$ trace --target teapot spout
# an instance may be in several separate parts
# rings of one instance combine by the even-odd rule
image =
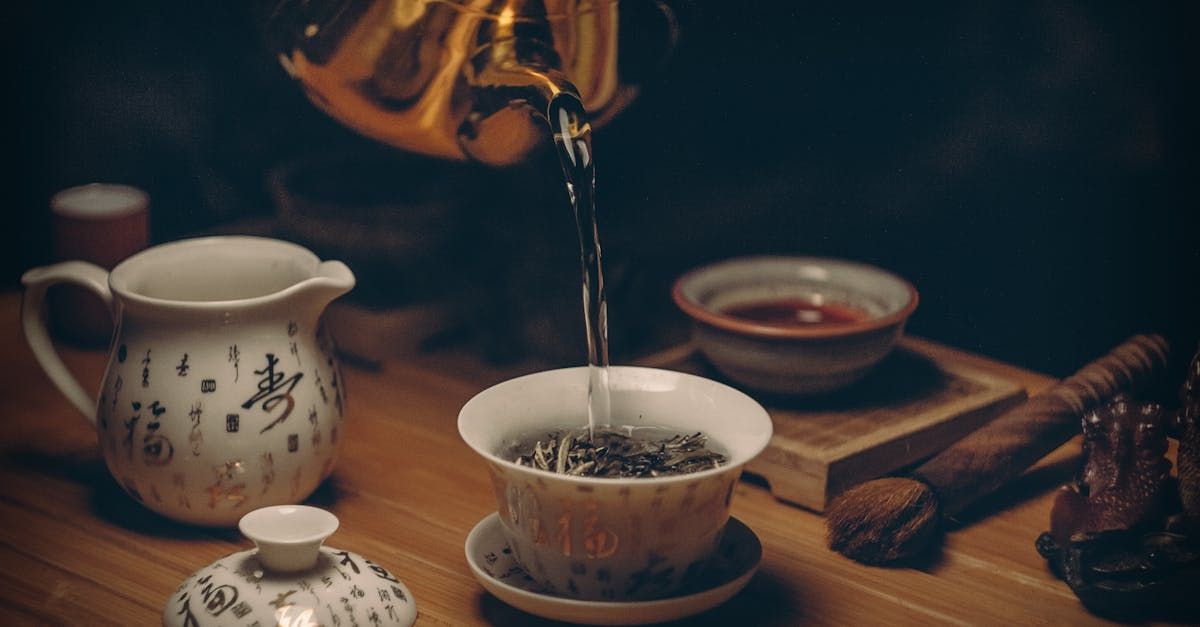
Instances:
[[[543,18],[505,19],[502,13],[499,20],[489,24],[485,37],[492,43],[478,52],[464,68],[466,81],[472,91],[472,108],[457,130],[459,148],[474,160],[493,165],[512,165],[547,138],[547,119],[551,102],[563,95],[582,102],[579,91],[562,70],[562,61],[553,46],[548,22]]]
[[[334,300],[350,291],[356,285],[356,280],[352,271],[342,261],[323,261],[318,266],[315,275],[301,282],[297,286],[298,293],[303,294],[312,300],[322,308]]]

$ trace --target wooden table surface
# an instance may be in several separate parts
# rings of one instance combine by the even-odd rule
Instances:
[[[233,531],[207,530],[177,524],[143,510],[122,492],[107,473],[93,431],[41,373],[18,331],[18,294],[0,294],[0,393],[4,406],[0,429],[0,624],[158,625],[162,605],[185,575],[217,558],[250,545]],[[764,548],[764,562],[749,586],[728,604],[693,619],[688,624],[792,625],[797,624],[1081,624],[1097,622],[1047,569],[1033,546],[1034,538],[1047,527],[1052,489],[1069,478],[1078,464],[1077,443],[1071,443],[962,519],[939,555],[918,568],[869,568],[827,550],[822,517],[776,501],[751,479],[738,486],[732,512],[759,534]],[[343,455],[333,477],[308,501],[336,512],[342,525],[329,544],[365,555],[389,568],[412,588],[422,625],[547,624],[507,606],[483,591],[469,572],[463,553],[464,538],[476,522],[496,509],[483,465],[457,436],[456,419],[460,405],[499,376],[470,359],[436,357],[390,362],[377,372],[347,367],[348,410]],[[65,350],[64,357],[83,382],[99,382],[105,362],[99,351]],[[977,365],[1023,383],[1031,392],[1050,384],[1050,378],[975,357]]]

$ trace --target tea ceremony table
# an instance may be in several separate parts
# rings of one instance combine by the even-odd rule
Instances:
[[[0,624],[158,625],[164,604],[184,577],[217,558],[252,546],[233,530],[211,530],[178,524],[153,514],[124,494],[107,472],[93,429],[52,385],[34,361],[19,331],[19,293],[0,293],[0,396],[4,404],[0,435]],[[747,588],[725,605],[683,622],[702,625],[1089,624],[1101,622],[1082,607],[1065,583],[1054,578],[1034,548],[1034,538],[1048,526],[1053,489],[1070,478],[1079,463],[1077,440],[1059,449],[1023,477],[967,514],[947,536],[941,553],[917,568],[870,568],[848,560],[826,548],[824,521],[819,515],[775,500],[761,483],[744,479],[737,488],[732,512],[759,535],[765,553],[760,569]],[[436,354],[388,362],[376,371],[345,364],[348,405],[342,453],[334,474],[307,502],[334,511],[342,525],[327,544],[371,557],[406,582],[416,599],[420,625],[537,625],[550,623],[511,608],[485,592],[470,574],[463,552],[468,530],[496,508],[483,464],[459,438],[455,424],[460,407],[476,392],[514,373],[492,369],[470,355]],[[98,386],[106,358],[102,351],[61,348],[64,359],[85,385]],[[1052,383],[1051,378],[975,356],[957,355],[978,367],[1021,383],[1031,393]]]

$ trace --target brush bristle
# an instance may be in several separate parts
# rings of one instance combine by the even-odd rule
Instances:
[[[888,564],[917,556],[926,549],[939,530],[939,516],[937,499],[932,490],[922,482],[905,478],[884,478],[863,483],[843,493],[831,505],[827,512],[828,541],[830,548],[862,563],[874,565]]]

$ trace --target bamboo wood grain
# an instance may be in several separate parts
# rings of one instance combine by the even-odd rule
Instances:
[[[166,521],[133,504],[108,477],[91,430],[37,369],[19,336],[16,294],[0,294],[0,393],[5,404],[0,419],[0,624],[158,625],[161,605],[183,577],[217,557],[250,546],[233,532],[198,529]],[[963,529],[949,537],[940,560],[922,569],[875,569],[851,562],[825,548],[823,522],[820,516],[776,501],[765,488],[744,481],[737,489],[733,513],[758,533],[765,547],[761,571],[742,595],[688,624],[714,625],[979,624],[1097,624],[1066,587],[1047,572],[1031,543],[1048,522],[1051,489],[1071,475],[1074,443],[1057,451],[1023,478],[962,516]],[[463,542],[472,525],[495,508],[484,469],[457,436],[455,422],[461,403],[498,376],[496,370],[456,358],[454,369],[438,356],[388,364],[375,373],[347,367],[348,419],[343,455],[333,479],[311,501],[335,511],[343,524],[328,544],[367,555],[397,573],[413,589],[422,625],[549,624],[508,607],[486,594],[471,577],[463,556]],[[1036,392],[1051,379],[926,342],[928,350],[945,351]],[[104,356],[95,351],[65,350],[66,360],[84,381],[99,381]]]

